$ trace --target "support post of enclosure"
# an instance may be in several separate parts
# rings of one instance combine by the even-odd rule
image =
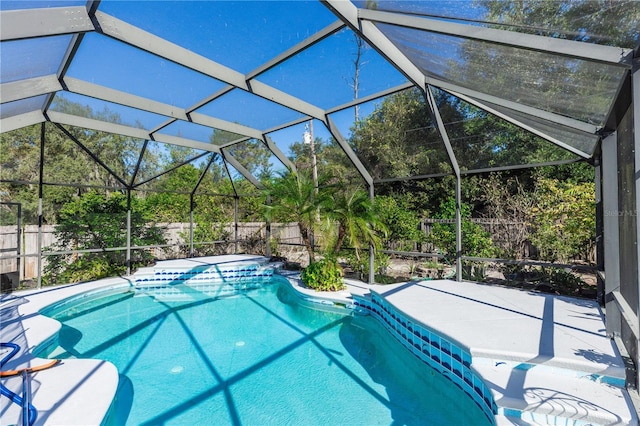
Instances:
[[[604,213],[602,191],[602,173],[601,154],[597,153],[594,157],[595,175],[595,191],[596,213],[596,261],[597,271],[596,269],[597,293],[596,300],[600,306],[604,307],[604,241],[603,232],[604,228],[603,219]]]
[[[272,256],[270,243],[271,239],[271,223],[269,219],[266,220],[265,237],[265,254],[268,259]],[[269,196],[267,196],[266,200],[266,204],[269,205],[271,201]]]
[[[462,281],[462,261],[461,257],[462,253],[461,208],[461,172],[446,129],[430,86],[428,84],[425,88],[425,93],[432,119],[437,127],[448,156],[453,171],[456,178],[455,196],[456,210],[456,215],[455,219],[456,225],[456,279],[458,282]]]
[[[369,281],[368,279],[369,284],[375,284],[375,252],[374,248],[373,243],[370,242],[369,247]],[[374,202],[375,193],[374,190],[374,185],[370,183],[369,188],[369,196],[372,203]]]
[[[462,199],[461,194],[461,176],[458,172],[456,175],[455,201],[456,205],[455,219],[456,223],[456,281],[461,282],[462,280],[462,229],[461,206]]]
[[[234,196],[234,253],[238,255],[238,210],[239,198],[236,194],[236,196]]]
[[[615,132],[601,140],[601,161],[599,169],[601,174],[603,222],[603,254],[605,277],[604,300],[606,312],[606,332],[609,337],[620,336],[621,319],[619,310],[613,297],[614,291],[620,291],[620,256],[618,208],[618,162],[617,133]]]
[[[630,110],[632,118],[630,123],[625,131],[632,140],[635,164],[633,176],[635,180],[634,190],[635,194],[635,206],[631,213],[635,224],[635,265],[629,265],[625,267],[631,267],[635,266],[634,280],[630,282],[620,282],[625,286],[631,287],[626,292],[629,296],[627,297],[635,314],[634,319],[634,324],[629,324],[628,327],[632,331],[627,333],[628,338],[623,334],[623,341],[631,347],[628,349],[635,365],[635,389],[638,389],[640,382],[640,321],[637,320],[640,316],[640,271],[638,267],[640,263],[640,217],[639,213],[640,211],[640,51],[636,49],[632,72],[632,100]]]
[[[127,205],[126,228],[126,261],[127,275],[131,275],[131,192],[130,188],[127,188]]]
[[[190,196],[190,212],[189,235],[189,257],[193,257],[194,255],[194,208],[195,206],[193,193],[191,193]]]
[[[39,178],[38,191],[38,223],[37,246],[37,288],[40,289],[42,284],[42,249],[43,205],[43,185],[44,163],[45,139],[45,125],[44,121],[41,125],[40,146]]]

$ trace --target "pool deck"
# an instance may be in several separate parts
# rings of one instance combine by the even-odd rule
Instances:
[[[626,391],[615,386],[624,382],[625,366],[613,342],[606,336],[602,313],[596,302],[472,283],[442,280],[371,286],[357,281],[347,280],[347,291],[327,293],[303,288],[296,274],[287,274],[292,287],[305,297],[323,298],[344,303],[353,303],[353,295],[368,297],[373,293],[382,296],[399,311],[448,338],[472,354],[472,367],[489,387],[499,408],[498,425],[566,424],[571,425],[604,424],[638,425],[637,414]],[[50,369],[31,374],[32,404],[38,408],[38,424],[99,424],[107,412],[117,388],[118,374],[114,366],[105,361],[69,359]],[[132,285],[128,278],[113,278],[92,282],[3,295],[0,301],[1,342],[15,342],[22,347],[20,352],[3,367],[4,371],[44,364],[47,360],[32,357],[32,350],[56,337],[60,326],[59,322],[37,314],[41,309],[65,298],[91,290],[114,288]],[[162,262],[162,267],[182,267],[190,265],[248,260],[248,255]],[[0,424],[19,424],[21,409],[3,396],[0,400]],[[2,378],[2,385],[19,393],[23,381],[18,377]],[[0,348],[0,358],[9,351]]]
[[[315,292],[302,288],[299,280],[291,279],[292,285],[308,296],[321,297],[348,302],[351,294],[365,296],[369,293],[377,293],[403,313],[453,341],[471,353],[473,360],[472,366],[489,387],[499,408],[498,424],[634,425],[638,423],[638,415],[627,392],[616,386],[624,386],[625,365],[613,341],[606,336],[602,312],[595,301],[466,282],[447,280],[422,281],[387,285],[373,285],[347,280],[348,290],[336,293]]]

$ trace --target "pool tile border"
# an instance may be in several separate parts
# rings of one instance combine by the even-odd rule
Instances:
[[[353,295],[354,305],[365,310],[374,317],[406,348],[417,357],[451,381],[469,396],[483,412],[491,424],[496,424],[495,416],[498,412],[498,408],[494,400],[490,389],[471,367],[472,357],[470,352],[455,342],[423,324],[409,317],[375,292],[371,290],[370,297]]]

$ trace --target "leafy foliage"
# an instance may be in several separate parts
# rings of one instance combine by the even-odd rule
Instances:
[[[379,234],[387,232],[385,227],[373,205],[369,196],[362,188],[358,187],[353,188],[347,187],[333,192],[331,203],[326,213],[330,224],[337,224],[338,231],[334,247],[329,251],[336,254],[340,252],[345,241],[354,249],[356,257],[360,259],[360,251],[369,244],[373,244],[378,249],[381,245],[381,239]]]
[[[345,288],[342,269],[337,261],[334,257],[326,257],[318,261],[310,263],[308,267],[303,270],[301,276],[303,282],[307,287],[315,289],[317,291],[337,291]]]
[[[409,202],[406,198],[397,199],[390,196],[377,196],[375,199],[375,208],[380,221],[388,228],[388,233],[385,239],[385,243],[396,242],[403,242],[404,246],[399,248],[401,250],[408,250],[412,248],[414,242],[423,242],[425,238],[424,233],[419,229],[421,221],[415,210],[411,209]]]
[[[294,222],[298,223],[299,230],[311,263],[316,258],[312,241],[314,231],[318,228],[320,221],[320,215],[324,207],[328,205],[330,198],[328,193],[324,188],[320,190],[327,178],[322,176],[319,180],[319,186],[316,192],[316,184],[308,172],[300,171],[296,173],[288,172],[281,174],[279,179],[275,179],[266,190],[266,198],[272,201],[264,206],[264,215],[268,221]]]
[[[462,253],[467,256],[484,257],[489,257],[493,255],[495,250],[492,241],[488,232],[484,230],[481,226],[470,221],[471,211],[468,205],[462,203],[461,207],[462,227]],[[455,256],[456,252],[456,240],[455,223],[433,223],[431,232],[427,238],[432,243],[450,256]],[[456,211],[455,199],[451,198],[442,205],[440,211],[436,217],[440,219],[455,219]]]
[[[45,281],[49,284],[76,282],[100,278],[126,272],[126,254],[124,250],[114,251],[106,251],[106,249],[126,246],[127,238],[126,233],[127,197],[117,192],[107,196],[91,191],[66,204],[60,212],[60,219],[54,231],[58,242],[47,250],[61,251],[95,249],[103,249],[98,252],[86,253],[80,256],[74,255],[62,255],[52,258],[45,269]],[[165,242],[160,228],[146,223],[148,219],[143,205],[136,197],[131,198],[131,242],[132,246],[157,245]],[[151,254],[145,250],[132,250],[132,267],[147,265],[153,260]]]
[[[361,119],[354,128],[349,142],[374,179],[382,179],[392,177],[403,177],[431,173],[447,172],[451,170],[440,138],[429,120],[430,115],[422,94],[419,90],[413,89],[389,96],[368,116]],[[447,111],[443,113],[447,119],[454,120]]]
[[[595,243],[595,183],[572,184],[551,179],[540,179],[537,184],[537,195],[535,205],[532,210],[534,232],[531,237],[532,241],[539,251],[539,257],[544,260],[565,262],[575,256],[587,258]]]

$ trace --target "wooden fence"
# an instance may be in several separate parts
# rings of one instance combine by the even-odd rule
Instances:
[[[491,219],[475,219],[471,222],[478,224],[490,234],[494,243],[500,247],[507,247],[514,244],[518,246],[514,251],[519,254],[518,259],[529,258],[536,253],[530,242],[520,240],[518,235],[523,229],[522,223]],[[161,259],[183,257],[188,252],[189,236],[189,223],[169,223],[167,224],[158,224],[164,231],[164,235],[168,246],[160,250],[151,250],[154,257]],[[20,275],[22,279],[34,279],[37,275],[38,232],[38,225],[28,225],[23,227],[21,252],[24,256],[20,266]],[[16,226],[0,226],[0,274],[17,272],[18,264],[16,257],[17,231]],[[239,222],[237,232],[241,244],[239,248],[240,252],[264,252],[264,240],[266,236],[266,227],[264,222]],[[283,248],[288,244],[301,246],[302,242],[297,223],[271,223],[272,241],[277,241]],[[412,241],[390,243],[387,250],[433,253],[438,250],[429,243],[419,243]],[[54,225],[44,225],[42,229],[42,244],[43,250],[55,243]],[[455,220],[437,219],[424,219],[419,226],[426,236],[430,234],[434,223],[455,223]],[[224,249],[232,252],[235,233],[234,223],[228,223],[224,229],[229,236],[230,243]],[[46,257],[43,257],[43,267],[46,263]],[[278,251],[284,251],[281,247]]]
[[[22,230],[20,252],[24,257],[18,263],[17,254],[18,231],[16,226],[0,226],[0,274],[17,274],[20,262],[20,276],[22,280],[37,278],[38,230],[38,225],[25,225]],[[181,257],[188,250],[189,238],[189,223],[169,223],[165,224],[158,224],[162,229],[168,246],[160,250],[151,250],[154,257],[162,259]],[[249,242],[263,241],[266,237],[266,227],[264,222],[239,222],[238,227],[238,239]],[[273,223],[271,227],[272,238],[285,243],[298,244],[302,243],[296,223],[285,224]],[[42,246],[43,250],[54,245],[57,241],[54,231],[56,225],[43,225],[42,230]],[[234,240],[235,234],[234,223],[226,224],[224,230],[228,233],[230,240]],[[43,259],[43,268],[46,264],[46,255]]]

